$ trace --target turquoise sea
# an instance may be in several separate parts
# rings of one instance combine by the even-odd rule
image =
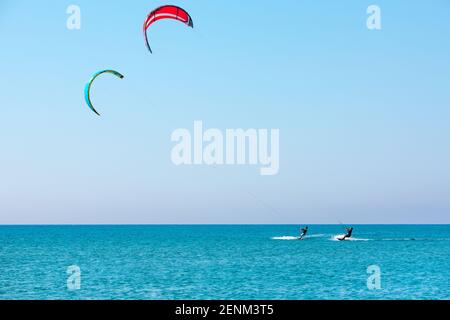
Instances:
[[[353,241],[334,241],[333,236],[344,233],[341,225],[310,225],[310,234],[304,241],[294,240],[300,226],[288,225],[242,225],[156,226],[0,226],[0,299],[232,299],[450,299],[450,225],[356,225]],[[373,264],[380,268],[381,289],[369,290],[367,286],[368,277],[367,268]],[[78,266],[81,271],[79,290],[67,290],[68,266]]]

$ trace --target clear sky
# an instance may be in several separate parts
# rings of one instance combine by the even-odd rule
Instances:
[[[326,1],[322,0],[172,1],[190,11],[196,27],[192,30],[174,21],[157,22],[150,31],[153,56],[146,51],[141,29],[144,18],[151,9],[166,3],[161,1],[51,0],[42,1],[0,0],[1,71],[0,84],[0,223],[299,223],[450,223],[450,4],[449,0],[417,1]],[[170,159],[172,131],[178,128],[192,129],[194,120],[202,120],[206,128],[280,128],[280,173],[275,176],[260,176],[258,166],[174,166]],[[94,71],[114,68],[125,75],[123,81],[108,75],[95,83],[94,103],[103,117],[96,117],[84,103],[83,88]],[[380,5],[382,12],[382,30],[372,32],[366,28],[366,8],[372,4]],[[81,7],[81,30],[68,30],[66,9],[71,3]]]

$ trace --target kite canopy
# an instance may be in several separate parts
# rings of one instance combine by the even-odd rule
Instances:
[[[94,112],[99,116],[101,115],[96,111],[96,110],[92,104],[91,101],[90,96],[90,92],[92,84],[96,78],[100,75],[104,73],[110,73],[122,79],[124,78],[124,76],[118,72],[114,70],[103,70],[94,74],[90,80],[88,82],[85,87],[85,100],[90,109]]]
[[[172,5],[165,5],[158,8],[149,13],[144,23],[143,30],[147,47],[151,54],[152,52],[148,39],[147,30],[153,23],[159,20],[166,19],[173,19],[182,22],[193,29],[193,22],[191,16],[183,9],[179,7]]]

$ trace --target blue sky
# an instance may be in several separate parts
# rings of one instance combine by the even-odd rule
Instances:
[[[191,13],[195,26],[193,30],[173,21],[158,22],[149,32],[154,55],[147,53],[141,31],[143,20],[150,10],[167,2],[155,1],[38,1],[2,0],[0,7],[1,68],[0,167],[0,223],[337,223],[339,219],[345,223],[450,223],[450,41],[450,3],[446,0],[424,1],[218,1],[173,1]],[[206,128],[279,128],[281,141],[280,174],[270,177],[260,176],[258,166],[173,166],[170,157],[172,131],[178,128],[191,129],[195,120],[202,120]],[[124,81],[108,75],[95,83],[95,104],[102,116],[98,118],[84,105],[83,86],[94,72],[108,68],[116,69],[125,75]],[[382,31],[369,31],[366,27],[366,8],[372,4],[380,5],[382,12]],[[81,7],[81,30],[68,30],[66,9],[71,3]]]

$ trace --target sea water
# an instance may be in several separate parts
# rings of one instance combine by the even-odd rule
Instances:
[[[303,241],[297,240],[300,225],[236,225],[156,226],[0,226],[0,299],[146,299],[150,300],[171,299],[415,299],[450,299],[450,225],[355,225],[352,241],[337,241],[335,236],[344,233],[341,225],[310,225],[308,236]],[[68,270],[72,265],[79,268],[79,288],[71,288],[67,280],[72,276]],[[379,287],[370,289],[370,266],[377,266]]]

